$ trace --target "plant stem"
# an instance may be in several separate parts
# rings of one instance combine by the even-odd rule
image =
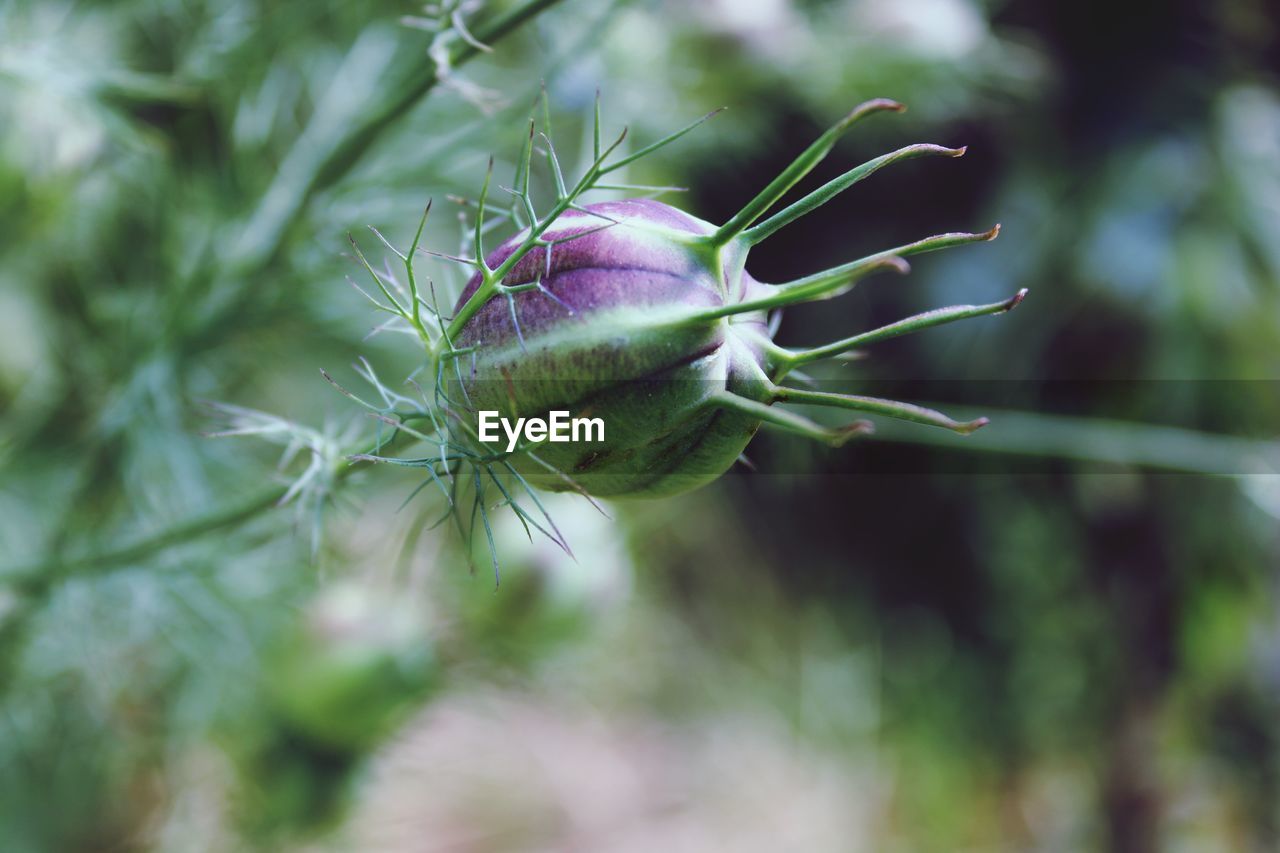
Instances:
[[[769,339],[765,348],[777,368],[773,380],[778,381],[797,366],[843,354],[855,348],[949,323],[988,315],[1008,312],[1021,303],[1028,291],[1024,288],[1009,299],[984,305],[962,305],[940,308],[911,316],[879,328],[861,333],[818,347],[793,351],[776,346]]]
[[[218,531],[236,527],[281,501],[290,488],[286,485],[274,485],[262,489],[241,500],[178,523],[156,533],[104,552],[69,558],[52,557],[30,565],[0,570],[0,589],[8,587],[19,593],[32,594],[44,591],[60,580],[93,569],[119,568],[143,560],[168,548]],[[333,473],[335,486],[368,461],[357,459],[336,469]],[[384,449],[421,435],[405,425],[383,445]]]
[[[562,214],[574,207],[579,196],[594,186],[604,169],[604,162],[623,141],[627,132],[625,128],[621,135],[599,155],[571,190],[557,191],[557,202],[546,215],[530,224],[527,236],[495,269],[489,270],[482,255],[480,232],[481,219],[477,219],[475,246],[476,262],[482,277],[481,283],[448,324],[447,341],[437,341],[437,345],[452,348],[451,340],[456,339],[466,324],[503,285],[503,280],[528,253],[538,246],[545,247],[549,264],[553,246],[542,240],[541,235],[554,225]],[[431,356],[438,357],[446,350],[438,349]],[[669,137],[667,141],[678,138],[677,134]],[[483,217],[483,203],[478,216]]]
[[[1222,477],[1280,474],[1280,442],[1203,432],[1182,427],[1021,411],[951,406],[946,408],[958,417],[990,416],[990,426],[964,439],[963,450],[1047,458]],[[957,446],[950,435],[933,430],[898,429],[886,422],[875,437],[890,441]]]
[[[824,133],[775,178],[755,197],[708,239],[711,245],[724,246],[748,228],[786,194],[789,189],[803,178],[827,155],[838,140],[859,120],[876,112],[887,111],[902,112],[905,108],[900,104],[884,99],[876,99],[860,105]]]
[[[965,435],[969,435],[987,424],[987,418],[981,416],[969,421],[958,421],[935,410],[911,403],[872,397],[816,391],[780,386],[773,388],[774,400],[793,403],[846,409],[880,415],[890,418],[943,428]]]
[[[958,157],[965,153],[965,148],[953,149],[931,144],[914,144],[876,158],[850,170],[822,186],[768,219],[744,231],[743,236],[749,244],[756,245],[780,229],[822,206],[840,193],[884,167],[894,163],[931,155]]]
[[[256,290],[256,276],[271,264],[284,244],[291,226],[314,196],[346,175],[385,129],[440,82],[439,69],[430,63],[419,63],[387,87],[388,95],[367,105],[359,114],[345,121],[335,130],[329,121],[315,121],[304,130],[280,166],[277,174],[243,227],[228,278],[242,282],[233,297],[205,316],[188,340],[199,348],[207,330],[217,329],[239,314]],[[513,9],[472,29],[479,42],[491,44],[562,0],[528,0]],[[450,67],[455,69],[482,52],[474,44],[461,39],[450,54]]]
[[[313,144],[292,149],[245,230],[257,235],[248,259],[258,264],[266,263],[281,246],[287,225],[294,220],[307,201],[319,190],[334,183],[348,172],[382,131],[440,82],[438,68],[418,66],[394,85],[386,98],[371,105],[334,138],[315,140]],[[475,28],[474,35],[482,44],[496,41],[561,0],[530,0]],[[471,41],[459,40],[450,56],[450,67],[455,68],[482,53]],[[274,202],[280,196],[283,203]]]
[[[117,568],[145,559],[167,548],[220,530],[237,526],[278,502],[287,490],[287,486],[277,485],[259,491],[238,502],[230,504],[105,552],[66,559],[53,558],[34,564],[0,572],[0,581],[22,594],[38,593],[56,582],[91,569]]]

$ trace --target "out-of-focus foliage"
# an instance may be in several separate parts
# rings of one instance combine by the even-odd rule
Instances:
[[[1104,2],[877,0],[553,3],[428,87],[433,39],[416,4],[126,1],[108,4],[0,0],[0,843],[7,850],[290,848],[418,849],[424,835],[457,849],[1193,849],[1273,849],[1280,840],[1280,638],[1277,605],[1280,377],[1280,21],[1262,0],[1140,2],[1122,17]],[[605,508],[567,497],[547,503],[578,557],[575,562],[506,515],[496,531],[504,582],[470,566],[438,493],[402,470],[352,468],[332,501],[275,502],[313,459],[343,452],[363,416],[317,374],[354,386],[360,355],[390,378],[413,370],[413,348],[369,330],[379,321],[349,286],[344,234],[370,224],[403,245],[432,197],[431,249],[453,251],[460,236],[446,197],[474,195],[490,155],[507,175],[541,82],[570,155],[600,88],[608,120],[643,143],[721,104],[731,109],[627,177],[691,190],[667,199],[713,221],[725,218],[821,127],[865,97],[895,97],[912,112],[866,124],[811,180],[910,141],[971,145],[963,161],[908,163],[869,181],[752,256],[756,277],[782,281],[930,231],[1006,226],[995,245],[921,260],[914,274],[784,318],[783,342],[825,341],[943,303],[992,301],[1025,286],[1033,293],[1019,313],[889,343],[832,375],[886,394],[1021,411],[965,442],[903,429],[835,452],[765,435],[747,472],[679,500]],[[260,408],[313,430],[314,442],[278,471],[269,445],[201,437],[213,424],[203,399]],[[527,2],[460,5],[473,33]],[[467,44],[456,28],[435,41],[435,54]]]

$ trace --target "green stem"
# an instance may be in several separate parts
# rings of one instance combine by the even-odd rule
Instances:
[[[897,267],[902,272],[908,271],[903,258],[972,243],[992,241],[999,235],[1001,227],[998,223],[988,231],[979,233],[953,232],[935,235],[879,252],[789,283],[775,285],[778,289],[808,294],[801,299],[829,298],[843,292],[851,284],[863,277],[870,271],[889,265]]]
[[[290,226],[314,196],[346,175],[384,130],[441,81],[436,66],[420,63],[386,88],[389,94],[365,107],[360,114],[342,123],[336,134],[328,120],[316,120],[305,129],[279,167],[277,174],[242,230],[242,237],[236,251],[237,261],[230,276],[243,282],[235,296],[204,316],[200,322],[200,331],[218,328],[239,314],[257,289],[256,276],[272,262],[284,244]],[[492,44],[561,0],[529,0],[471,30],[480,43]],[[457,68],[482,52],[475,45],[460,39],[450,54],[450,68]],[[198,348],[198,339],[204,337],[197,332],[192,338]]]
[[[788,191],[793,186],[810,172],[830,151],[836,142],[841,137],[860,119],[876,112],[885,111],[901,112],[905,109],[901,104],[885,99],[876,99],[860,105],[825,132],[754,198],[726,223],[709,239],[713,245],[725,245],[747,229]]]
[[[560,215],[567,211],[572,203],[572,197],[566,195],[551,210],[549,214],[531,225],[529,236],[519,249],[515,252],[494,271],[486,271],[483,266],[484,262],[482,258],[477,258],[477,263],[481,265],[482,282],[449,323],[447,338],[443,337],[437,343],[451,348],[446,341],[457,337],[465,325],[492,297],[503,279],[514,265],[512,258],[517,262],[536,246],[540,237]]]
[[[990,426],[965,440],[963,450],[1033,457],[1067,459],[1082,462],[1224,477],[1280,474],[1280,441],[1208,433],[1182,427],[1011,410],[990,410],[983,406],[982,413],[990,416]],[[885,424],[876,437],[891,441],[956,446],[946,435],[929,430],[899,430]],[[978,409],[948,406],[957,416],[978,415]]]
[[[38,594],[64,579],[90,570],[113,569],[137,563],[175,545],[185,543],[219,531],[234,528],[279,503],[289,490],[287,485],[274,485],[262,489],[241,500],[222,506],[159,531],[103,552],[68,558],[60,557],[47,558],[37,563],[0,570],[0,588],[9,587],[20,593]],[[369,461],[354,453],[356,460],[333,471],[335,483],[341,482]],[[401,423],[401,428],[382,445],[382,450],[391,447],[408,437],[418,439],[422,434]]]
[[[768,348],[769,354],[778,365],[779,373],[774,379],[779,379],[797,366],[839,355],[855,348],[957,321],[983,316],[1008,312],[1021,303],[1028,291],[1023,289],[1012,297],[1000,302],[977,306],[963,305],[940,308],[911,316],[887,325],[822,346],[804,350],[792,351],[774,346]]]
[[[877,271],[889,269],[905,274],[910,269],[903,257],[930,252],[965,244],[993,240],[1000,233],[1000,226],[996,225],[988,231],[979,233],[957,232],[935,235],[869,256],[783,284],[767,285],[764,295],[753,299],[694,313],[685,318],[687,322],[702,322],[723,317],[771,309],[804,302],[833,298],[847,291],[860,280]]]
[[[596,183],[604,168],[604,162],[624,140],[628,132],[624,129],[621,135],[601,153],[571,190],[558,193],[557,202],[546,215],[529,226],[528,234],[514,251],[495,269],[489,270],[482,256],[478,227],[476,241],[477,265],[483,280],[448,325],[448,339],[456,339],[468,321],[487,303],[503,284],[503,280],[530,251],[541,245],[550,253],[552,247],[541,240],[541,236],[570,208],[574,208],[577,198]],[[437,341],[438,346],[452,348],[452,343]],[[439,358],[444,352],[436,349],[431,356]]]
[[[874,430],[868,421],[858,421],[844,427],[836,428],[827,427],[786,409],[749,399],[725,390],[710,398],[708,405],[747,416],[798,435],[838,447],[854,436],[869,434]]]
[[[965,148],[952,149],[930,144],[914,144],[875,158],[852,169],[822,186],[763,222],[746,230],[743,236],[749,244],[755,245],[766,239],[778,230],[820,207],[845,190],[888,165],[925,156],[936,155],[960,158],[965,152]]]
[[[778,401],[845,409],[881,415],[899,420],[940,427],[965,435],[970,434],[989,423],[987,418],[980,417],[964,422],[953,419],[935,410],[908,403],[880,398],[798,389],[778,386],[774,388],[774,399]]]
[[[0,580],[18,592],[30,594],[49,587],[55,582],[91,569],[116,568],[141,561],[174,545],[193,540],[217,531],[237,526],[281,500],[288,487],[277,485],[257,492],[242,500],[180,523],[156,533],[104,552],[66,559],[53,559],[22,567],[0,571]]]
[[[845,292],[860,280],[875,272],[888,269],[904,275],[910,269],[906,262],[898,258],[882,254],[857,261],[781,285],[768,285],[765,295],[753,299],[724,305],[690,314],[683,322],[698,323],[729,316],[768,310],[809,301],[831,298]]]
[[[440,83],[437,67],[419,65],[394,86],[387,97],[371,106],[343,128],[338,136],[325,140],[323,128],[317,141],[310,139],[311,127],[304,131],[301,145],[291,151],[246,228],[247,232],[255,235],[249,257],[260,265],[273,256],[283,242],[285,229],[314,194],[347,174],[382,131]],[[479,43],[492,44],[561,0],[528,0],[505,13],[474,28],[473,32]],[[460,39],[449,56],[450,68],[456,68],[483,52],[474,43]]]

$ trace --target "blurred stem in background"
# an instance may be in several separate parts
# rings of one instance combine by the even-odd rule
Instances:
[[[958,445],[954,436],[887,423],[877,432],[877,440],[936,445],[960,450],[1045,458],[1231,478],[1258,475],[1280,475],[1280,444],[1173,427],[982,408],[937,404],[955,412],[958,419],[992,416],[994,424]],[[280,504],[289,486],[265,487],[243,500],[234,502],[160,532],[108,550],[6,569],[0,574],[13,589],[27,594],[75,574],[120,568],[145,559],[166,548],[233,528]],[[343,476],[354,468],[346,465],[338,471]]]
[[[434,61],[424,63],[419,51],[409,50],[407,59],[389,62],[390,70],[375,86],[370,98],[354,106],[350,116],[319,111],[297,138],[246,224],[223,274],[231,280],[254,280],[278,255],[290,227],[297,222],[305,205],[318,193],[342,179],[386,129],[439,84],[443,75],[465,64],[518,27],[556,5],[561,0],[526,0],[508,11],[481,22],[467,38],[457,37],[449,48],[446,70]],[[202,327],[216,327],[237,315],[253,287],[243,284],[219,311],[201,318]],[[187,333],[198,345],[203,336],[198,329]]]

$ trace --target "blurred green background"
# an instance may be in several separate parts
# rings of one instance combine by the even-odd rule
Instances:
[[[0,850],[1277,850],[1280,828],[1280,16],[1263,0],[990,0],[654,0],[444,4],[159,0],[0,2],[0,817]],[[1005,226],[999,242],[921,259],[908,279],[869,282],[841,301],[787,312],[783,343],[821,342],[941,304],[992,301],[1031,288],[1019,311],[898,340],[831,374],[849,386],[992,414],[994,425],[969,439],[905,426],[835,451],[764,432],[750,448],[756,467],[677,499],[596,509],[576,497],[546,501],[577,561],[497,513],[502,585],[439,518],[444,502],[409,470],[350,469],[331,450],[370,433],[368,418],[320,377],[319,367],[353,388],[361,355],[392,385],[416,366],[411,340],[369,333],[379,320],[343,278],[356,273],[344,236],[374,224],[396,244],[408,243],[426,199],[436,199],[426,243],[452,252],[461,234],[450,195],[474,196],[492,155],[504,182],[542,80],[563,158],[578,159],[597,88],[609,126],[645,143],[722,104],[728,112],[629,171],[632,181],[688,187],[664,200],[722,222],[828,123],[868,97],[895,97],[912,109],[859,126],[810,181],[912,141],[971,146],[964,160],[910,162],[878,175],[752,253],[757,278],[781,281],[936,231]],[[210,399],[286,417],[280,436],[306,439],[293,457],[254,439],[211,439]],[[277,507],[286,486],[309,469],[308,489]],[[492,53],[446,27],[456,14]],[[443,267],[430,271],[443,291],[458,286]]]

